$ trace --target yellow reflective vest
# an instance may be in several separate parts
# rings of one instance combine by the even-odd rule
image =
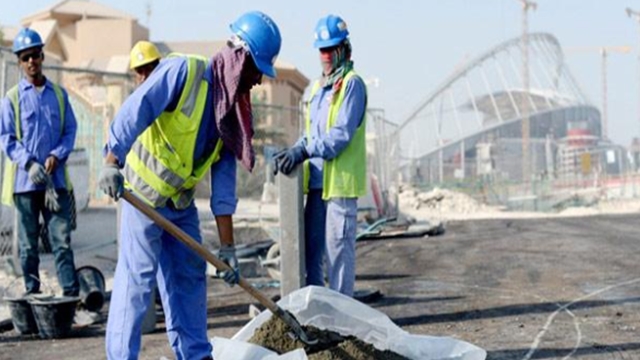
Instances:
[[[9,206],[13,206],[13,197],[15,186],[15,178],[18,164],[9,161],[8,156],[4,167],[2,192],[1,199],[2,204]],[[22,139],[19,101],[19,86],[16,85],[7,92],[7,96],[13,108],[16,133],[16,138],[19,142]],[[53,87],[59,105],[60,119],[60,128],[62,132],[64,130],[65,112],[65,104],[63,91],[58,84],[52,83]],[[65,173],[67,189],[71,190],[72,186],[65,166]]]
[[[323,167],[323,192],[322,196],[324,200],[341,197],[348,198],[359,197],[366,194],[366,112],[353,137],[347,146],[338,156],[331,160],[325,160]],[[349,80],[354,76],[358,76],[354,71],[350,71],[344,78],[338,93],[334,93],[329,110],[326,131],[328,132],[336,123],[339,111],[344,101],[345,95],[345,89]],[[308,194],[310,173],[309,160],[305,160],[303,167],[303,177],[304,191]],[[305,125],[307,140],[311,140],[311,127],[310,104],[307,108]],[[311,90],[310,98],[313,98],[320,87],[320,83],[317,79]]]
[[[203,76],[207,65],[207,59],[199,56],[173,54],[169,56],[184,56],[187,60],[187,79],[175,110],[163,113],[137,138],[127,156],[124,171],[127,187],[140,196],[152,207],[164,207],[170,198],[177,209],[184,209],[190,205],[195,195],[195,186],[204,176],[211,165],[219,160],[223,143],[219,139],[214,150],[203,162],[194,158],[194,151],[207,97],[209,85]]]

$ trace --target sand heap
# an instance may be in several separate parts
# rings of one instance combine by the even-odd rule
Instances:
[[[408,360],[407,358],[390,351],[382,351],[377,349],[371,345],[351,336],[344,337],[337,333],[332,331],[322,330],[312,326],[303,326],[308,335],[314,338],[318,339],[318,343],[311,346],[305,346],[302,342],[292,339],[289,333],[289,327],[277,317],[273,316],[256,330],[253,335],[249,340],[250,343],[256,344],[280,354],[286,353],[300,348],[304,349],[309,360]]]
[[[486,210],[486,206],[465,194],[445,189],[436,188],[428,192],[422,192],[410,186],[404,186],[400,188],[399,197],[400,207],[417,210],[422,209],[430,210],[440,212],[463,213],[473,213]]]

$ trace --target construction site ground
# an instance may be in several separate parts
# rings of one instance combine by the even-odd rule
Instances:
[[[627,214],[519,219],[506,218],[446,222],[444,235],[425,238],[397,238],[360,241],[357,246],[357,289],[379,289],[384,296],[370,305],[386,314],[397,324],[410,333],[452,337],[467,341],[487,350],[489,359],[640,359],[640,230],[638,213]],[[104,320],[86,327],[74,327],[70,338],[43,341],[35,337],[20,337],[15,331],[0,332],[0,359],[103,359],[105,328],[108,304],[101,311]],[[108,276],[107,286],[109,290],[115,261],[115,209],[91,208],[80,214],[78,231],[74,233],[73,244],[76,249],[78,266],[89,263],[100,268]],[[229,288],[219,280],[211,279],[208,294],[209,336],[231,337],[250,320],[247,309],[255,300],[238,288]],[[173,359],[166,337],[161,315],[154,332],[143,336],[140,359]],[[277,295],[279,291],[268,277],[249,279],[269,295]]]

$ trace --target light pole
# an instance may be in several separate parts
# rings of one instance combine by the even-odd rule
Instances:
[[[631,18],[637,22],[640,25],[640,12],[633,10],[630,8],[626,8],[626,12],[627,16]],[[637,70],[638,74],[638,82],[639,90],[640,88],[640,53],[639,51],[638,58]],[[640,132],[640,100],[638,100],[638,121],[639,129],[638,129]],[[640,35],[640,26],[638,27],[639,35]],[[640,89],[637,96],[640,97]]]
[[[601,130],[603,140],[608,140],[608,113],[607,74],[607,49],[603,46],[600,51],[602,58],[601,64],[601,68],[602,94],[602,113]]]
[[[537,6],[536,2],[525,0],[518,0],[522,6],[522,36],[521,40],[522,64],[523,95],[521,100],[522,128],[522,154],[523,158],[522,165],[522,175],[524,183],[529,183],[531,167],[530,158],[530,148],[529,144],[530,136],[529,109],[529,93],[530,89],[529,78],[529,62],[528,18],[528,10],[536,10]]]

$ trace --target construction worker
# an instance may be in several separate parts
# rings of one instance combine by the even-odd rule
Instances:
[[[365,114],[367,99],[365,82],[354,72],[351,57],[352,49],[346,22],[338,16],[329,15],[320,19],[315,29],[315,46],[319,51],[322,74],[314,83],[311,90],[309,104],[306,111],[305,133],[295,145],[274,155],[277,170],[285,174],[291,173],[298,164],[303,163],[304,185],[307,196],[305,208],[305,232],[306,284],[324,286],[323,261],[326,253],[327,270],[330,288],[349,296],[353,296],[355,277],[355,250],[357,198],[366,193],[366,167]]]
[[[124,103],[110,126],[108,142],[105,147],[105,163],[99,179],[99,187],[117,202],[126,188],[196,240],[202,243],[197,210],[194,202],[195,184],[211,169],[211,192],[210,207],[215,217],[221,244],[218,257],[229,264],[234,271],[221,272],[220,276],[231,285],[238,282],[238,264],[235,252],[232,223],[232,216],[236,208],[236,158],[249,172],[254,167],[255,157],[251,142],[253,137],[250,89],[261,82],[262,75],[275,76],[274,62],[280,50],[281,40],[279,29],[272,19],[264,13],[253,11],[244,14],[230,25],[233,34],[226,47],[209,60],[195,56],[171,56],[161,60],[158,66]],[[106,331],[106,350],[108,359],[136,359],[140,350],[141,326],[154,286],[158,287],[163,306],[169,341],[177,359],[210,359],[212,350],[207,334],[206,261],[125,201],[121,210],[120,246]]]
[[[60,285],[64,296],[78,296],[79,285],[75,269],[73,252],[70,246],[71,220],[71,201],[65,168],[66,161],[74,146],[77,125],[73,110],[69,103],[68,95],[64,89],[46,78],[42,72],[42,65],[45,57],[43,51],[44,44],[39,34],[30,28],[22,28],[14,39],[12,50],[24,75],[17,85],[10,89],[1,104],[0,133],[0,146],[10,161],[6,163],[3,176],[2,203],[16,206],[18,217],[18,240],[20,259],[27,294],[40,293],[38,241],[40,234],[39,220],[41,215],[48,232]]]
[[[130,69],[134,71],[136,75],[135,80],[137,86],[144,82],[158,65],[162,57],[158,49],[153,43],[146,41],[138,41],[131,50],[130,55]]]

